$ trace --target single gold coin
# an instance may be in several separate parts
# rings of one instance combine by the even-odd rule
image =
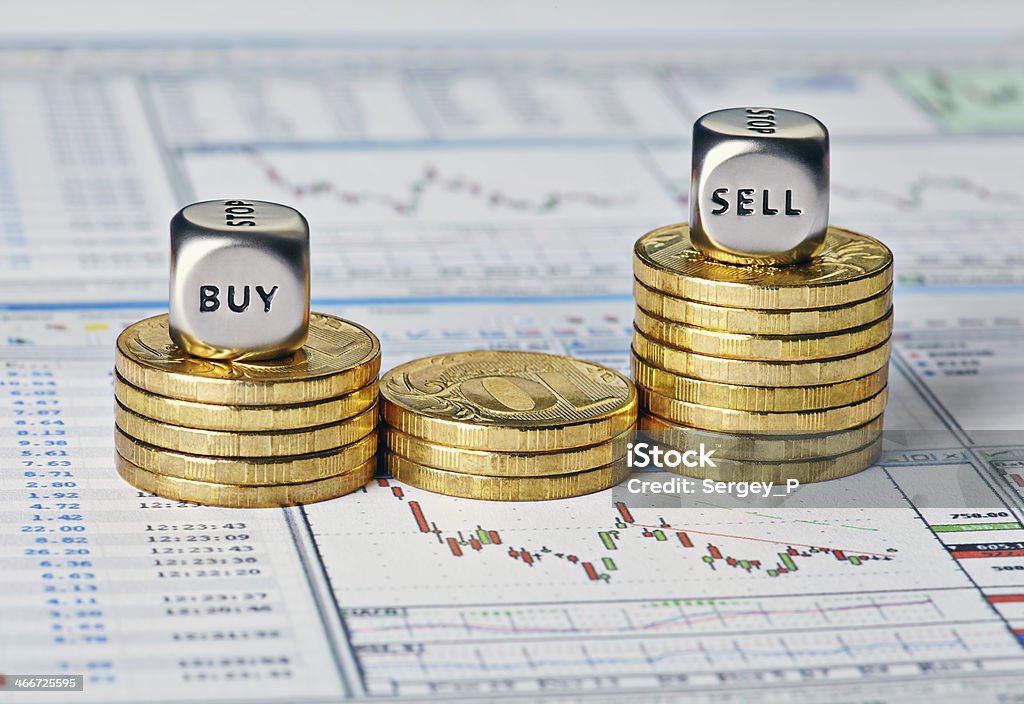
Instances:
[[[824,360],[804,361],[781,361],[771,362],[728,359],[695,353],[670,347],[648,338],[634,328],[633,355],[650,364],[679,375],[721,383],[749,386],[774,387],[817,386],[851,380],[869,375],[888,364],[890,347],[889,341],[871,349],[848,356]]]
[[[876,296],[892,284],[892,254],[885,245],[868,236],[829,226],[822,250],[804,264],[785,266],[731,265],[705,257],[690,242],[688,225],[684,223],[654,230],[639,239],[634,248],[634,276],[646,286],[672,296],[714,305],[749,309],[784,310],[832,307],[849,304]]]
[[[277,457],[317,453],[348,445],[375,431],[379,412],[376,405],[349,419],[337,423],[292,430],[243,432],[212,430],[167,424],[141,416],[115,401],[115,423],[124,433],[145,443],[161,448],[192,454],[219,457],[247,458],[258,457]]]
[[[737,333],[764,335],[803,335],[827,333],[862,326],[884,317],[892,305],[892,286],[868,299],[840,306],[826,308],[774,311],[724,307],[670,296],[650,288],[634,278],[634,295],[637,306],[659,317],[693,327]]]
[[[311,313],[307,342],[297,352],[279,359],[247,362],[218,361],[190,356],[170,340],[167,314],[142,320],[126,328],[117,338],[115,361],[116,372],[127,382],[138,388],[154,394],[200,403],[239,406],[256,406],[305,403],[343,396],[369,385],[377,378],[380,367],[380,346],[377,337],[367,329],[352,322],[321,313]]]
[[[558,499],[584,495],[612,487],[627,478],[630,472],[624,459],[603,467],[565,474],[536,477],[506,477],[486,476],[450,471],[419,464],[391,452],[384,452],[384,467],[398,480],[424,490],[456,497],[503,501],[528,501]]]
[[[715,466],[679,467],[665,468],[670,472],[702,479],[709,479],[717,481],[772,482],[783,485],[789,480],[795,480],[803,484],[829,480],[848,476],[869,468],[877,461],[882,449],[882,439],[878,438],[867,445],[848,453],[832,456],[775,462],[729,459],[715,455],[713,459]]]
[[[381,428],[384,448],[415,463],[466,474],[511,477],[523,477],[564,474],[596,468],[620,460],[626,455],[628,443],[633,440],[635,434],[632,428],[606,443],[567,450],[529,453],[492,452],[457,448],[429,442],[404,433],[386,425]]]
[[[615,371],[591,362],[556,355],[516,351],[475,351],[431,356],[409,362],[388,371],[381,379],[382,418],[399,431],[441,445],[477,450],[531,453],[582,447],[607,442],[635,426],[637,408],[635,387],[629,379]]]
[[[725,384],[678,375],[650,364],[634,355],[632,359],[633,375],[637,386],[677,400],[703,405],[763,412],[795,411],[821,409],[842,406],[863,400],[880,392],[887,384],[888,366],[856,379],[824,385],[796,387],[766,387]]]
[[[660,447],[676,449],[683,451],[703,447],[715,450],[715,456],[735,460],[774,461],[785,461],[834,456],[849,453],[872,443],[882,435],[883,415],[854,428],[814,435],[780,436],[723,433],[682,426],[647,413],[641,413],[637,424],[642,435]]]
[[[171,451],[153,446],[129,436],[115,427],[115,446],[118,454],[140,468],[159,474],[197,481],[239,485],[255,485],[299,483],[322,479],[352,470],[375,456],[378,443],[377,433],[372,433],[354,443],[331,450],[312,454],[276,457],[234,458],[226,457],[210,457]]]
[[[116,463],[118,474],[131,485],[142,491],[173,500],[215,506],[234,508],[249,508],[272,507],[314,503],[338,497],[359,489],[371,480],[376,470],[377,458],[373,458],[345,473],[308,482],[261,485],[237,485],[197,481],[164,475],[141,468],[117,454]]]
[[[701,354],[726,358],[759,361],[795,361],[818,360],[847,356],[878,346],[890,337],[892,329],[892,311],[879,320],[857,328],[813,335],[789,335],[775,336],[740,334],[690,327],[658,317],[636,307],[634,325],[647,337],[663,344]]]
[[[679,401],[641,388],[639,392],[641,407],[650,413],[678,424],[726,433],[772,434],[791,435],[806,433],[821,433],[848,429],[862,425],[883,413],[887,400],[887,388],[863,401],[836,408],[790,412],[759,412],[713,407]]]
[[[377,401],[379,390],[376,381],[343,396],[305,404],[254,406],[223,405],[192,402],[154,394],[140,389],[128,383],[115,373],[114,380],[115,397],[122,405],[140,415],[166,423],[213,430],[246,431],[262,431],[304,428],[338,422],[365,411]]]

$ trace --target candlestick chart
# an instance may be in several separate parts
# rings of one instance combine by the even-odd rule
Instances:
[[[448,557],[459,558],[486,550],[502,552],[511,559],[530,568],[557,559],[578,567],[584,581],[599,583],[612,581],[619,568],[612,553],[617,553],[623,541],[633,537],[664,544],[667,549],[682,550],[692,554],[711,570],[733,569],[745,574],[762,573],[770,577],[795,575],[800,571],[797,563],[809,559],[830,558],[851,567],[858,567],[869,561],[892,561],[898,550],[891,548],[885,553],[842,549],[825,545],[813,545],[747,536],[688,530],[674,527],[661,518],[658,524],[637,523],[630,509],[623,502],[616,502],[613,527],[596,531],[600,544],[608,554],[587,558],[575,553],[544,545],[530,547],[506,544],[498,530],[480,525],[466,529],[445,530],[427,517],[419,500],[407,500],[406,504],[419,533],[429,536],[448,549]],[[742,551],[735,555],[724,552],[714,539],[723,537],[754,543],[765,543],[783,548],[765,559],[746,557]],[[377,479],[378,486],[389,489],[397,500],[406,501],[406,496],[402,486],[385,479]]]
[[[433,495],[388,478],[379,478],[343,512],[312,506],[305,509],[318,546],[327,555],[328,575],[370,693],[411,694],[446,688],[498,691],[506,681],[527,689],[551,677],[631,679],[682,677],[693,687],[739,672],[795,671],[810,663],[839,678],[853,664],[965,660],[977,657],[1019,659],[1021,643],[963,577],[953,556],[907,510],[848,511],[841,517],[762,512],[633,508],[604,493],[563,502],[493,504]],[[400,571],[382,555],[357,560],[359,577],[354,580],[336,557],[346,553],[353,537],[386,534],[390,552],[402,554]]]

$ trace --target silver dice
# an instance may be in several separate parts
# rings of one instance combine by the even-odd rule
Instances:
[[[275,203],[244,199],[227,199],[195,203],[184,208],[171,219],[171,256],[169,308],[170,337],[179,346],[194,356],[227,360],[259,360],[283,356],[300,348],[306,340],[309,322],[309,230],[307,220],[295,209]]]
[[[690,234],[693,245],[709,257],[732,263],[782,265],[808,260],[822,244],[827,229],[829,194],[829,139],[826,127],[811,115],[789,110],[753,107],[718,110],[702,116],[694,123],[690,204]]]

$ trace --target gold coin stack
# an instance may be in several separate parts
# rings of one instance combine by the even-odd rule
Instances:
[[[340,496],[361,487],[372,478],[376,465],[380,344],[372,332],[354,323],[324,314],[311,313],[308,340],[299,351],[279,359],[256,362],[227,362],[192,357],[176,346],[169,337],[167,314],[143,320],[126,328],[117,339],[115,367],[115,439],[118,473],[136,488],[167,498],[216,506],[260,507],[310,503]]]
[[[517,501],[554,499],[583,495],[613,486],[628,476],[625,455],[634,433],[637,410],[636,388],[628,378],[601,365],[556,355],[514,351],[473,351],[428,357],[403,364],[384,374],[381,380],[382,433],[385,465],[394,477],[413,486],[448,495],[468,498]]]
[[[638,239],[634,251],[634,287],[636,303],[632,360],[641,406],[639,429],[659,444],[678,449],[693,449],[702,444],[715,450],[715,467],[674,470],[712,479],[817,481],[851,474],[872,465],[880,450],[882,418],[887,398],[887,378],[892,320],[892,252],[871,237],[829,226],[822,250],[807,263],[780,267],[726,264],[705,257],[691,245],[686,223],[658,229]]]

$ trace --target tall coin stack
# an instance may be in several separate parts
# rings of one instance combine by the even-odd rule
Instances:
[[[394,477],[413,486],[452,496],[481,499],[520,501],[564,498],[586,494],[613,486],[628,476],[625,456],[635,428],[637,405],[636,387],[626,377],[601,365],[556,355],[514,351],[475,351],[433,356],[408,362],[387,372],[381,379],[382,438],[385,448],[384,463]]]
[[[380,366],[380,345],[376,337],[362,326],[328,315],[311,313],[308,341],[297,351],[283,358],[253,362],[217,361],[190,356],[170,340],[167,314],[143,320],[126,328],[117,339],[115,367],[115,439],[118,473],[136,488],[171,499],[228,507],[264,507],[316,502],[349,493],[369,482],[376,468],[378,375]]]
[[[824,250],[805,266],[747,268],[717,262],[697,252],[690,242],[687,224],[658,229],[637,241],[634,254],[636,313],[634,324],[633,369],[641,404],[640,429],[668,446],[690,449],[702,443],[716,450],[717,469],[707,469],[707,477],[730,479],[747,478],[795,478],[804,481],[832,478],[864,469],[877,458],[886,392],[891,327],[891,255],[884,245],[866,236],[830,227]]]
[[[716,479],[817,481],[847,475],[871,466],[880,451],[892,322],[892,253],[876,239],[828,225],[828,135],[823,125],[808,114],[770,108],[737,108],[705,114],[694,126],[690,223],[660,228],[638,239],[634,251],[635,316],[632,361],[641,404],[640,429],[654,440],[669,447],[692,450],[702,444],[715,450],[715,467],[686,469],[687,473]]]

